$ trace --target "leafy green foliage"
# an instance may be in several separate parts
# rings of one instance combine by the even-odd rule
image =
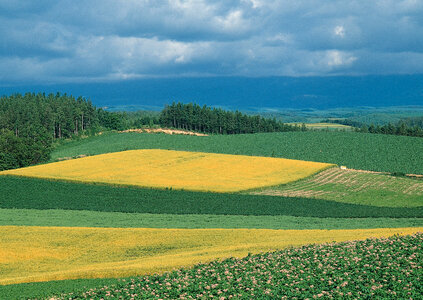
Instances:
[[[423,207],[405,208],[377,207],[344,203],[315,199],[278,197],[235,194],[207,193],[171,190],[162,190],[73,183],[7,176],[0,176],[0,189],[2,193],[0,200],[0,208],[52,209],[83,210],[114,212],[167,214],[194,214],[275,216],[282,215],[312,217],[354,218],[377,217],[408,218],[423,218]]]
[[[190,299],[217,297],[232,298],[288,299],[297,298],[375,298],[418,299],[423,293],[423,232],[414,235],[338,243],[311,245],[256,255],[250,255],[241,259],[232,258],[199,265],[189,269],[182,269],[160,275],[155,275],[118,280],[115,284],[74,293],[60,295],[58,299],[84,299],[89,298],[102,299],[119,298],[123,299],[138,298],[160,299],[169,298],[174,299],[182,297]]]
[[[215,135],[204,137],[159,134],[117,133],[107,134],[69,143],[58,148],[51,154],[53,160],[63,157],[75,157],[81,154],[92,155],[134,149],[166,149],[196,151],[220,153],[280,157],[338,164],[347,166],[348,168],[388,172],[400,172],[418,174],[423,174],[423,140],[419,138],[400,136],[366,134],[350,132],[322,132],[295,132],[251,134],[241,135]]]

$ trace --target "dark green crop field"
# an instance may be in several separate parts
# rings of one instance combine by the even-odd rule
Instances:
[[[209,193],[169,190],[162,190],[73,183],[9,176],[0,176],[0,188],[2,192],[0,200],[0,208],[53,209],[102,211],[107,212],[145,213],[160,214],[195,214],[272,216],[279,215],[300,216],[298,217],[345,218],[385,217],[396,218],[423,218],[423,206],[410,208],[398,207],[379,207],[345,203],[316,199],[281,197],[254,195],[232,194]]]
[[[226,228],[230,229],[241,228],[268,229],[355,229],[382,228],[423,227],[423,218],[333,218],[301,217],[281,215],[275,216],[214,215],[210,214],[186,214],[182,215],[170,214],[129,213],[115,212],[106,212],[75,210],[65,210],[17,209],[8,209],[0,208],[0,226],[6,225],[25,226],[82,227],[132,228],[184,228],[188,229],[201,228]]]
[[[117,279],[100,279],[88,279],[66,280],[42,282],[27,283],[8,285],[0,285],[0,299],[9,300],[46,299],[51,299],[53,294],[58,294],[74,292],[82,292],[89,288],[100,288],[105,285],[116,284]]]
[[[74,157],[80,155],[92,155],[127,150],[152,148],[236,154],[279,157],[330,163],[347,166],[348,168],[388,172],[401,172],[415,174],[423,174],[423,139],[414,137],[370,134],[347,132],[286,132],[284,133],[271,133],[232,135],[215,135],[203,137],[176,135],[128,133],[110,133],[66,143],[56,148],[52,155],[52,160],[67,157]]]

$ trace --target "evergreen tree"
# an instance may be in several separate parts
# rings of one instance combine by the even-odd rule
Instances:
[[[249,116],[238,111],[233,112],[224,110],[220,108],[210,108],[205,105],[202,107],[196,104],[191,103],[187,104],[173,102],[171,105],[166,105],[160,114],[159,121],[160,125],[164,127],[172,127],[180,129],[193,130],[209,133],[218,134],[228,134],[251,133],[265,132],[284,131],[291,131],[308,130],[304,127],[292,126],[279,122],[274,119],[267,119],[260,116]]]

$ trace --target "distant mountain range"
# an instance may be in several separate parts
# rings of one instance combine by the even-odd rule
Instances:
[[[211,106],[218,106],[230,109],[259,110],[269,111],[289,108],[296,109],[323,109],[348,107],[423,106],[423,75],[394,75],[390,76],[365,76],[301,77],[271,77],[261,78],[227,77],[147,79],[110,82],[39,85],[0,86],[0,95],[7,95],[15,93],[36,92],[54,93],[59,92],[90,98],[95,105],[103,107],[111,106],[118,107],[135,107],[147,109],[160,109],[165,104],[173,101],[194,102]]]

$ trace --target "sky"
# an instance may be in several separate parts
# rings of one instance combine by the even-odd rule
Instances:
[[[192,1],[136,0],[115,1],[105,0],[80,1],[76,0],[32,1],[0,0],[0,84],[100,82],[147,78],[230,76],[260,77],[277,76],[307,76],[423,74],[423,0],[363,0],[359,1],[331,0],[282,0],[278,1],[252,0]]]

